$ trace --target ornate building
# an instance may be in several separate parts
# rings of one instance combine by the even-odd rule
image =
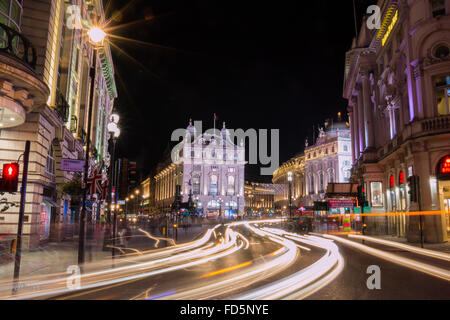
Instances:
[[[256,213],[269,214],[275,212],[274,199],[276,192],[276,186],[272,184],[251,182],[246,181],[244,186],[245,204],[245,212],[248,214]]]
[[[351,159],[351,142],[349,125],[342,120],[339,113],[337,123],[331,120],[325,121],[325,128],[320,128],[318,138],[314,145],[309,146],[306,140],[304,155],[305,166],[305,176],[306,192],[308,200],[306,205],[311,206],[317,201],[321,201],[325,199],[325,195],[328,183],[342,183],[349,182],[351,168],[352,164]]]
[[[198,134],[190,121],[184,140],[171,151],[172,158],[166,155],[166,160],[159,164],[155,177],[155,203],[159,212],[170,212],[175,199],[177,186],[181,187],[182,202],[187,202],[191,194],[198,211],[205,216],[215,216],[221,213],[226,217],[244,212],[244,182],[245,148],[242,142],[236,145],[231,141],[230,134],[226,128],[224,122],[223,129],[219,132]]]
[[[274,185],[275,192],[274,199],[274,205],[277,210],[286,210],[289,205],[289,193],[288,172],[292,172],[293,179],[291,183],[292,206],[295,207],[306,206],[306,197],[305,172],[305,157],[303,153],[295,156],[283,164],[274,172],[272,181]]]
[[[358,37],[354,39],[351,49],[347,53],[345,63],[345,78],[343,94],[349,102],[348,110],[351,121],[352,139],[352,160],[353,164],[352,179],[364,185],[372,212],[398,212],[394,217],[367,218],[368,232],[377,232],[385,230],[390,234],[405,237],[410,241],[419,241],[419,217],[402,215],[402,212],[423,210],[428,211],[448,210],[446,214],[426,215],[424,219],[425,242],[446,242],[449,229],[448,212],[450,182],[440,171],[450,152],[450,0],[420,0],[410,1],[379,0],[378,5],[382,11],[381,29],[368,30],[365,18]],[[418,202],[410,202],[408,177],[415,175],[420,178],[420,194]]]
[[[75,0],[70,3],[64,0],[26,1],[5,0],[0,7],[0,43],[2,48],[0,55],[0,163],[15,162],[24,151],[25,141],[31,140],[30,164],[29,168],[23,232],[24,247],[35,247],[42,241],[62,239],[73,235],[73,231],[64,227],[67,223],[75,220],[75,216],[71,210],[71,196],[62,193],[60,187],[64,182],[72,180],[74,174],[61,170],[61,158],[84,159],[85,151],[82,147],[88,138],[92,140],[91,166],[108,158],[107,142],[108,136],[106,127],[116,94],[113,66],[109,47],[107,43],[99,52],[99,58],[96,66],[91,137],[87,137],[87,112],[90,82],[89,70],[92,63],[93,52],[85,30],[71,28],[67,24],[66,14],[69,4],[79,5],[82,21],[88,25],[92,17],[97,17],[100,22],[105,20],[101,1],[87,1]],[[0,215],[0,234],[17,234],[18,207],[12,207]],[[19,193],[4,196],[10,201],[19,203]],[[24,164],[20,160],[20,172]]]

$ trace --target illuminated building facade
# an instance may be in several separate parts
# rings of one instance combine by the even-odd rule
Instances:
[[[216,216],[220,213],[225,217],[233,216],[244,212],[244,186],[245,148],[242,141],[238,146],[231,141],[230,134],[224,123],[222,131],[216,130],[216,133],[208,133],[198,134],[191,121],[186,131],[186,136],[182,143],[178,144],[171,153],[174,157],[173,162],[170,154],[166,154],[166,160],[159,164],[155,177],[155,205],[160,213],[171,212],[171,206],[175,200],[177,186],[181,187],[182,202],[188,202],[190,193],[199,213],[205,216]]]
[[[276,192],[276,186],[272,184],[251,182],[246,181],[244,186],[245,204],[245,209],[244,209],[247,214],[253,214],[257,213],[266,214],[275,213],[274,201],[274,197]]]
[[[272,181],[275,189],[274,204],[277,210],[281,210],[286,212],[289,205],[289,195],[288,172],[292,172],[291,192],[292,198],[292,207],[306,206],[306,199],[305,168],[305,158],[304,154],[299,154],[284,163],[274,172]]]
[[[97,0],[87,1],[75,0],[70,2],[62,0],[32,1],[4,0],[0,9],[0,42],[3,47],[11,46],[9,50],[0,52],[0,163],[15,162],[24,151],[25,141],[30,139],[31,145],[23,234],[23,247],[34,247],[45,241],[58,241],[74,235],[72,222],[76,221],[78,210],[74,209],[79,203],[71,203],[71,196],[62,192],[60,186],[74,177],[72,173],[61,170],[61,158],[84,159],[85,152],[83,146],[86,140],[90,80],[89,71],[92,62],[93,50],[88,40],[85,30],[69,28],[66,13],[69,5],[79,5],[82,21],[89,21],[88,17],[97,16],[100,22],[104,20],[102,1]],[[109,46],[105,41],[104,48],[100,49],[98,63],[96,67],[91,138],[91,166],[109,158],[107,147],[108,134],[106,127],[116,94],[113,66]],[[0,216],[0,234],[17,234],[18,206],[10,208]],[[17,39],[8,34],[19,34],[19,48],[23,42],[30,51],[26,57],[21,56],[17,46]],[[4,195],[10,202],[19,203],[19,192],[11,195]],[[92,217],[97,207],[88,207],[88,216]],[[23,161],[19,161],[22,172]],[[34,57],[31,47],[35,49]]]
[[[351,159],[351,140],[349,124],[342,120],[339,112],[338,121],[326,120],[324,128],[320,128],[318,137],[314,144],[310,146],[306,142],[305,151],[305,179],[307,199],[307,205],[312,207],[315,201],[324,201],[328,183],[344,183],[349,182],[352,164]]]
[[[348,109],[352,134],[352,180],[364,185],[372,212],[397,212],[396,216],[367,218],[368,232],[382,232],[406,238],[413,243],[419,241],[419,217],[401,214],[410,211],[444,211],[443,214],[425,215],[424,220],[424,234],[426,242],[436,243],[446,241],[450,227],[448,217],[450,193],[450,183],[447,175],[440,172],[450,152],[450,0],[410,1],[379,0],[378,5],[382,11],[381,28],[369,30],[365,18],[358,36],[347,53],[345,63],[345,75],[343,95],[349,102]],[[420,196],[418,202],[410,202],[408,177],[415,175],[420,178]]]

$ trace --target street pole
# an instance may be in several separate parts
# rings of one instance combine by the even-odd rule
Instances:
[[[20,201],[19,216],[17,236],[16,245],[16,249],[14,271],[14,277],[13,290],[12,292],[14,296],[17,293],[18,289],[18,283],[20,274],[21,254],[22,235],[24,212],[25,204],[25,200],[27,181],[28,168],[30,147],[30,141],[26,141],[25,147],[24,158],[24,162],[22,180],[21,192]]]
[[[93,51],[93,64],[90,70],[90,74],[91,80],[89,100],[88,113],[87,135],[85,160],[84,169],[84,175],[83,179],[84,185],[83,198],[81,214],[80,219],[79,242],[78,253],[78,264],[80,265],[84,263],[85,234],[86,210],[87,189],[87,185],[89,162],[90,140],[91,131],[92,111],[94,94],[95,78],[97,59],[97,50],[94,46]]]
[[[113,137],[113,156],[112,161],[113,159],[112,175],[112,179],[111,184],[114,184],[114,198],[113,198],[111,193],[111,202],[113,206],[114,210],[113,226],[112,239],[113,240],[112,245],[113,246],[112,251],[112,257],[114,260],[115,256],[115,246],[116,232],[117,212],[116,208],[117,190],[115,180],[116,180],[116,176],[115,172],[116,168],[115,159],[115,153],[116,143],[117,139]]]
[[[289,181],[289,214],[291,221],[292,219],[292,194],[291,185],[291,181]]]
[[[419,206],[419,211],[422,212],[422,205],[420,187],[420,178],[419,176],[415,176],[416,182],[417,198]],[[423,222],[423,217],[421,214],[419,217],[419,221],[420,227],[419,225],[420,234],[420,238],[421,248],[424,248],[423,228],[424,227]]]

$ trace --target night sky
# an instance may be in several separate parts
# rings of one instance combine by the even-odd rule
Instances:
[[[217,126],[221,128],[224,120],[229,128],[280,129],[280,164],[303,150],[305,138],[312,137],[312,127],[322,125],[326,118],[335,117],[339,111],[346,115],[346,102],[342,97],[345,52],[349,50],[355,33],[352,0],[275,1],[231,0],[224,1],[206,0],[147,0],[127,1],[111,0],[106,6],[106,15],[113,18],[111,26],[121,27],[108,32],[114,35],[139,41],[135,42],[111,38],[114,44],[112,50],[119,96],[115,105],[121,117],[120,124],[122,131],[119,146],[121,156],[137,161],[145,176],[160,161],[174,129],[187,126],[189,119],[202,120],[204,129],[213,128],[213,113],[219,116]],[[259,176],[259,166],[247,166],[246,179],[270,182],[271,176]],[[368,5],[375,1],[357,0],[358,27]],[[126,5],[122,13],[117,12]]]

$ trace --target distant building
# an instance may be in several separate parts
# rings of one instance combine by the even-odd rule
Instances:
[[[298,207],[306,205],[306,195],[305,172],[305,155],[302,153],[295,156],[281,165],[273,174],[273,178],[272,180],[275,193],[274,196],[274,206],[277,210],[287,212],[289,204],[289,191],[288,172],[292,172],[291,193],[292,198],[291,202],[293,207]]]
[[[195,202],[198,212],[206,216],[214,216],[220,213],[225,217],[244,212],[244,183],[245,149],[243,142],[238,145],[234,144],[224,123],[222,131],[216,130],[215,134],[198,133],[190,120],[185,139],[172,150],[175,156],[174,163],[167,153],[165,160],[158,165],[157,172],[155,176],[155,204],[158,212],[170,212],[175,199],[176,191],[176,186],[180,186],[181,190],[182,202],[187,202],[191,193]]]
[[[349,124],[341,120],[340,115],[337,123],[330,120],[325,121],[325,128],[320,128],[318,138],[313,145],[310,146],[306,143],[304,154],[306,190],[307,198],[306,205],[311,206],[317,201],[321,201],[325,199],[325,195],[328,183],[340,183],[349,182],[352,167],[351,140]]]
[[[245,204],[245,209],[244,209],[247,214],[258,213],[267,214],[271,213],[275,213],[274,201],[274,197],[276,192],[274,185],[269,183],[262,183],[252,182],[246,181],[244,186]]]

